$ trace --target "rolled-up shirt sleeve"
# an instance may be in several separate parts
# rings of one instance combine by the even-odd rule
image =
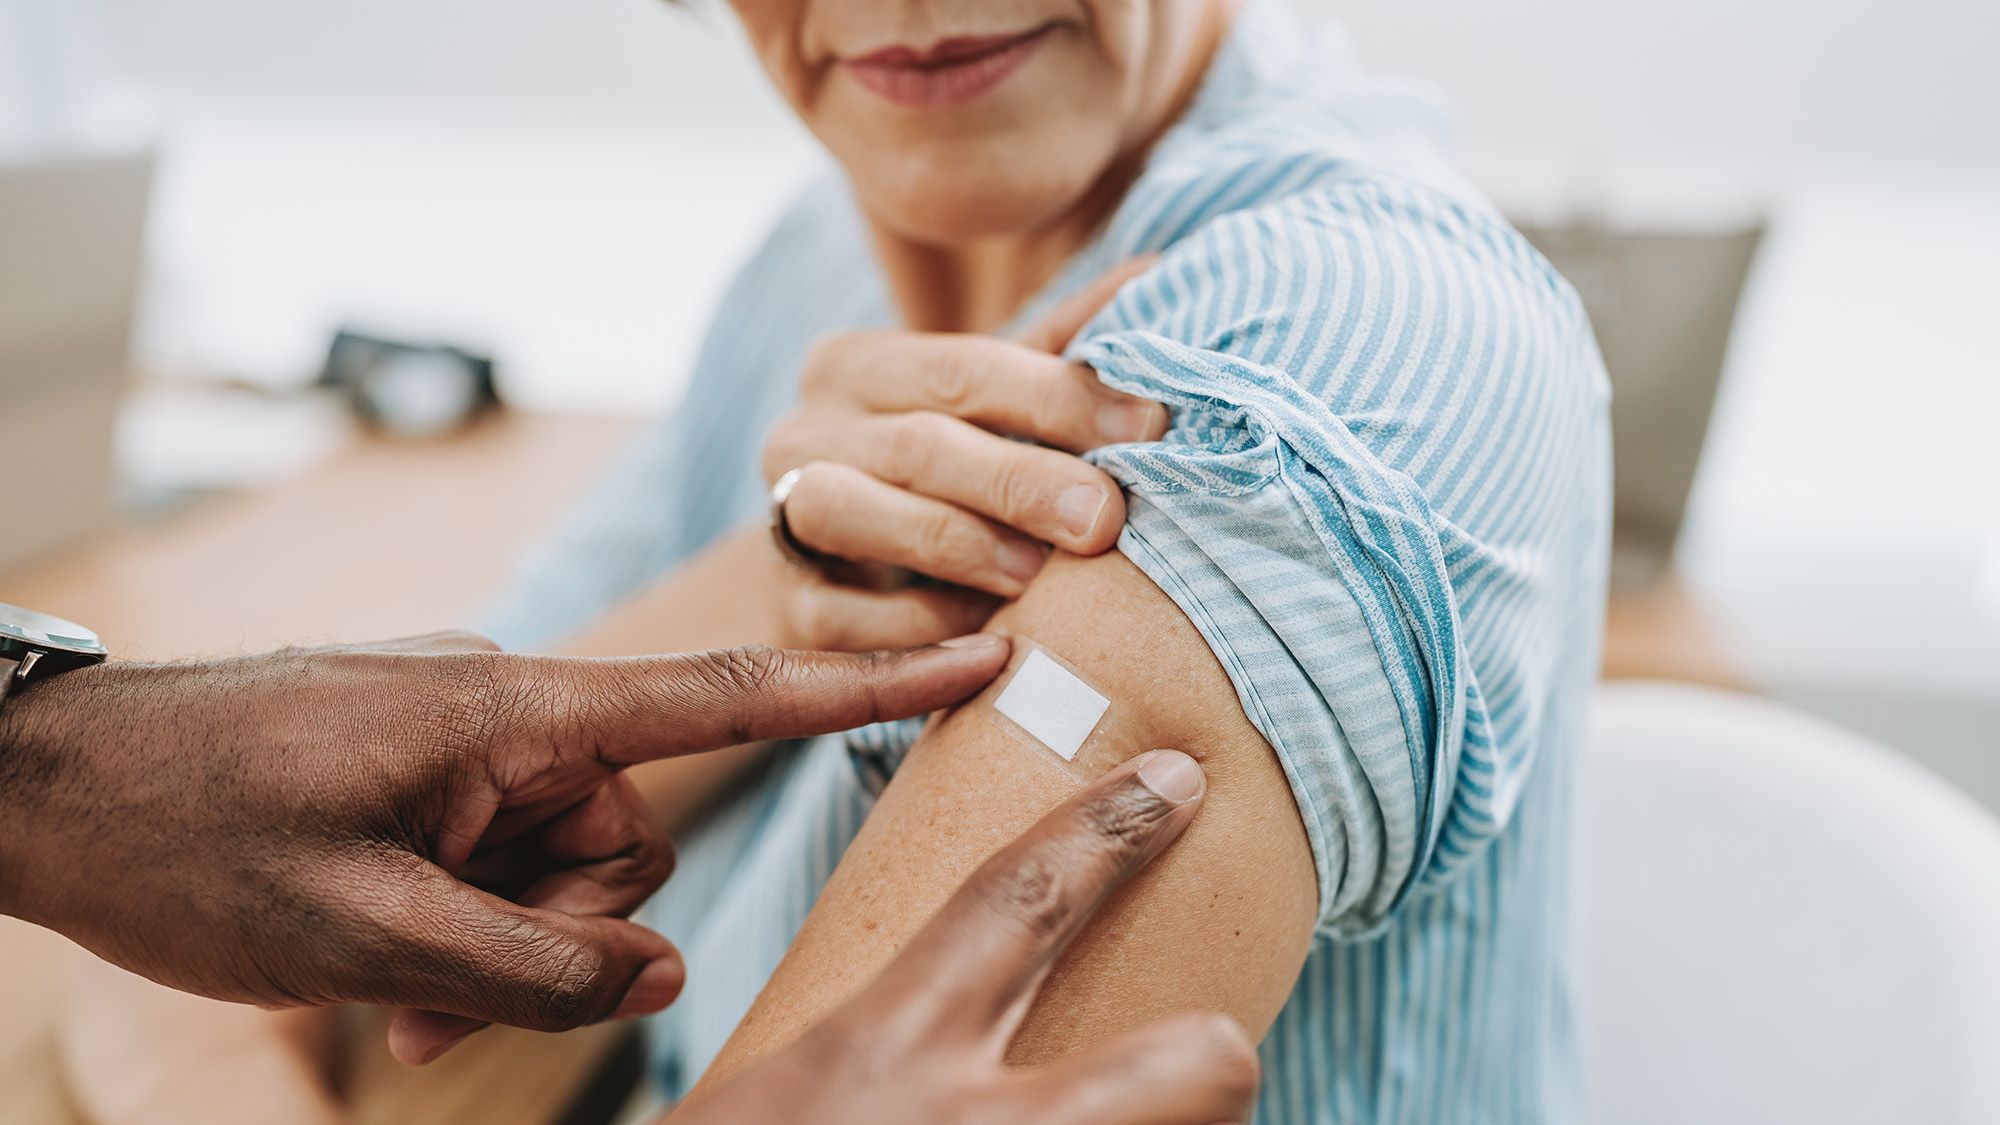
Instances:
[[[1173,423],[1162,442],[1105,447],[1091,458],[1130,491],[1130,519],[1119,545],[1193,620],[1232,679],[1246,714],[1273,746],[1290,781],[1318,868],[1321,929],[1346,938],[1375,933],[1408,897],[1449,878],[1506,826],[1537,746],[1536,712],[1578,599],[1563,583],[1591,544],[1577,541],[1578,529],[1600,527],[1604,376],[1571,290],[1505,225],[1421,189],[1368,184],[1312,192],[1215,220],[1183,239],[1088,326],[1069,350],[1111,386],[1168,403]]]

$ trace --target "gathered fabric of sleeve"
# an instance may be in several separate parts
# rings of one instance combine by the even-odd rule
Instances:
[[[1162,442],[1109,446],[1091,456],[1132,495],[1121,549],[1188,613],[1232,679],[1247,715],[1275,749],[1292,786],[1318,867],[1321,931],[1347,939],[1377,933],[1405,900],[1449,879],[1505,828],[1536,756],[1540,719],[1578,619],[1595,598],[1608,479],[1604,372],[1571,289],[1505,223],[1424,186],[1380,179],[1336,182],[1212,219],[1178,240],[1083,331],[1068,351],[1111,386],[1169,404],[1172,423]]]

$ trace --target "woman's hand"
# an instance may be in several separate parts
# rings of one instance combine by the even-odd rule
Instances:
[[[843,1122],[906,1123],[1036,1122],[1045,1125],[1202,1125],[1247,1119],[1259,1080],[1255,1049],[1241,1027],[1225,1015],[1191,1012],[1142,1028],[1038,1068],[1008,1067],[1006,1050],[1057,958],[1110,896],[1181,833],[1197,811],[1206,786],[1195,760],[1175,751],[1154,751],[1122,765],[1055,810],[983,865],[872,984],[795,1042],[712,1086],[704,1082],[665,1125],[784,1122],[806,1125]]]
[[[834,557],[906,570],[935,581],[884,591],[836,582],[809,567],[785,566],[780,614],[787,645],[846,650],[924,643],[976,630],[1004,599],[1020,595],[1054,548],[1090,556],[1111,548],[1124,521],[1124,502],[1116,482],[1075,455],[1106,444],[1156,439],[1166,428],[1164,407],[1105,388],[1088,367],[1058,358],[1070,338],[1123,284],[1152,263],[1140,258],[1106,275],[1014,342],[980,335],[882,331],[844,333],[822,339],[807,358],[797,406],[772,429],[763,454],[767,482],[800,469],[785,505],[786,525],[799,544]]]

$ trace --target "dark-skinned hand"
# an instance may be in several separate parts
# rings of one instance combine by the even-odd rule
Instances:
[[[989,636],[896,653],[837,655],[752,649],[622,660],[503,655],[477,636],[452,634],[378,645],[319,648],[201,662],[104,664],[25,684],[0,711],[0,910],[59,931],[108,960],[168,986],[217,998],[278,1007],[360,1002],[401,1007],[390,1044],[405,1061],[425,1062],[488,1021],[550,1031],[663,1009],[679,993],[685,968],[668,940],[625,919],[670,873],[673,850],[620,771],[639,762],[763,740],[808,736],[931,711],[975,693],[1005,664],[1007,643]]]

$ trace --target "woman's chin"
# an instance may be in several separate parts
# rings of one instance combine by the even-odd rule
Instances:
[[[1019,235],[1047,228],[1075,208],[1115,149],[1111,139],[1038,128],[1008,136],[965,137],[939,143],[903,140],[899,150],[874,137],[868,144],[840,144],[837,137],[828,145],[847,171],[860,204],[874,222],[900,238],[923,245],[946,247],[999,236]]]
[[[1070,211],[1084,187],[978,181],[959,175],[920,179],[889,190],[860,189],[861,203],[875,221],[899,237],[921,245],[950,247],[995,237],[1019,235],[1048,227]]]

